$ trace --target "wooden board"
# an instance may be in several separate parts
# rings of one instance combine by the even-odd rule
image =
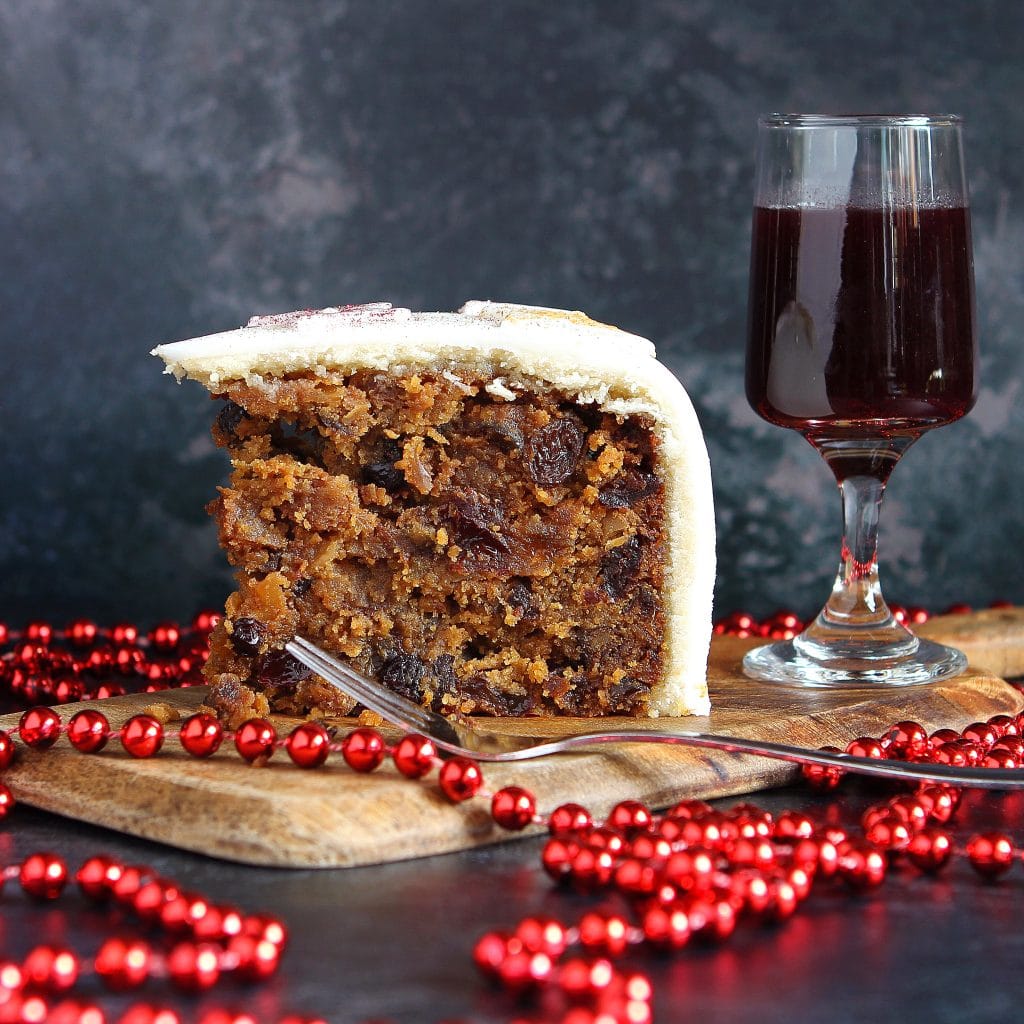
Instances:
[[[206,762],[192,759],[171,740],[157,758],[138,762],[116,748],[91,757],[77,753],[62,740],[48,752],[23,751],[4,779],[19,800],[60,814],[201,853],[249,864],[301,867],[352,866],[440,853],[510,837],[492,824],[482,799],[459,806],[448,804],[431,781],[410,783],[386,765],[369,777],[353,774],[338,756],[316,772],[295,769],[282,751],[264,768],[249,767],[227,748]],[[912,718],[930,728],[959,727],[994,714],[1019,712],[1024,704],[1021,693],[981,667],[991,657],[1007,675],[1024,672],[1024,611],[1017,609],[930,623],[928,634],[939,639],[955,633],[973,666],[957,680],[879,694],[870,692],[799,692],[754,683],[740,674],[740,658],[752,642],[718,636],[713,645],[709,677],[714,709],[710,717],[679,719],[680,727],[819,747],[827,743],[842,746],[857,735],[876,734],[896,720]],[[623,745],[588,753],[556,756],[521,764],[484,767],[490,789],[516,783],[535,791],[542,811],[574,799],[600,815],[620,799],[635,798],[663,807],[685,796],[709,798],[752,792],[791,781],[794,767],[755,757],[674,747]],[[203,689],[183,689],[154,695],[134,695],[97,702],[115,727],[159,698],[187,715],[202,701]],[[595,720],[518,720],[507,727],[546,735],[594,728]],[[15,728],[17,715],[0,719],[0,728]],[[83,704],[60,709],[65,720]],[[630,725],[666,724],[629,720]]]

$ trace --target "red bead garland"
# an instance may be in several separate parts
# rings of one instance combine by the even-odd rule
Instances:
[[[787,810],[775,818],[750,803],[722,812],[699,800],[685,800],[660,815],[636,801],[621,801],[599,822],[579,804],[566,804],[539,816],[534,795],[519,785],[488,793],[479,764],[465,757],[441,758],[430,739],[409,734],[390,747],[377,729],[359,728],[336,741],[320,723],[303,722],[282,739],[270,722],[256,719],[228,732],[211,716],[197,713],[170,729],[148,714],[135,716],[116,729],[94,708],[78,712],[65,724],[47,707],[27,710],[13,736],[0,731],[0,771],[12,762],[19,738],[28,749],[44,752],[65,735],[81,753],[96,753],[114,736],[127,753],[140,759],[157,755],[166,737],[175,737],[190,756],[210,758],[227,738],[245,761],[261,765],[281,746],[297,767],[318,768],[336,751],[354,772],[375,771],[390,755],[395,771],[414,780],[436,771],[439,790],[454,803],[485,796],[496,826],[512,831],[545,824],[550,835],[541,854],[544,870],[555,880],[583,892],[620,894],[630,911],[586,910],[574,926],[549,918],[525,918],[512,933],[488,933],[478,941],[473,958],[482,971],[503,987],[522,993],[542,991],[564,999],[561,1024],[641,1024],[652,1019],[650,981],[642,973],[622,970],[615,961],[643,945],[676,951],[698,940],[724,941],[744,919],[782,921],[795,913],[816,887],[833,880],[857,891],[880,886],[898,859],[932,874],[960,856],[982,877],[994,882],[1022,857],[1003,833],[981,833],[961,848],[945,827],[956,811],[960,793],[947,785],[927,784],[874,805],[863,813],[859,829],[819,825],[809,815]],[[105,1022],[100,1009],[69,999],[49,1007],[45,998],[66,994],[84,974],[94,974],[112,989],[133,989],[153,977],[165,977],[184,991],[202,991],[217,984],[224,973],[259,981],[275,972],[284,940],[283,925],[213,904],[135,866],[95,857],[74,875],[83,894],[123,905],[145,921],[190,934],[166,953],[137,938],[114,936],[89,961],[56,946],[36,946],[21,964],[0,964],[0,993],[18,1001],[22,1018]],[[113,672],[153,690],[194,678],[206,654],[201,640],[216,623],[216,613],[200,613],[190,631],[163,622],[144,635],[127,622],[106,631],[81,618],[62,633],[72,652],[57,650],[58,631],[38,621],[16,635],[0,626],[15,648],[0,662],[0,680],[22,699],[48,702],[122,690],[121,684],[89,684],[90,677]],[[957,731],[939,729],[929,737],[917,722],[898,722],[881,737],[857,737],[845,749],[862,756],[1010,768],[1024,764],[1024,715],[1000,715]],[[67,869],[56,856],[39,852],[18,865],[15,874],[26,894],[41,900],[56,900],[67,885]],[[780,613],[760,623],[742,613],[716,626],[716,631],[752,636],[790,636],[801,627],[793,613]],[[827,792],[841,784],[842,770],[809,766],[802,774],[814,788]],[[119,1024],[164,1023],[158,1009],[139,1003]],[[202,1024],[249,1024],[247,1018],[215,1011]],[[899,610],[907,622],[924,622],[927,612]],[[0,785],[0,818],[14,803]],[[172,1012],[165,1024],[179,1024]]]

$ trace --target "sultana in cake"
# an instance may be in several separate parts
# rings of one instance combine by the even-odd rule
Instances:
[[[156,348],[171,373],[201,382],[220,403],[213,438],[232,458],[232,477],[209,507],[238,583],[211,641],[209,701],[229,722],[273,710],[315,715],[347,712],[351,704],[281,650],[294,634],[302,635],[434,710],[499,715],[648,716],[708,713],[706,677],[714,570],[714,525],[708,457],[692,406],[680,382],[656,359],[652,343],[569,311],[474,301],[455,313],[415,313],[383,303],[255,318],[243,329]]]

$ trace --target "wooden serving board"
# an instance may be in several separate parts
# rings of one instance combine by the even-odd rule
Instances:
[[[158,757],[143,761],[130,758],[114,743],[100,755],[80,755],[62,740],[48,752],[23,751],[4,779],[18,800],[50,811],[178,847],[243,863],[291,867],[355,866],[440,853],[510,838],[491,822],[482,799],[453,807],[430,781],[410,783],[387,764],[372,775],[356,775],[336,756],[318,771],[299,771],[280,751],[265,768],[249,767],[227,748],[205,762],[188,757],[172,739]],[[842,746],[858,735],[877,734],[894,721],[913,718],[929,728],[959,727],[998,713],[1016,713],[1024,707],[1023,695],[980,665],[992,664],[1004,675],[1024,674],[1024,608],[934,620],[922,631],[937,639],[955,639],[973,666],[955,681],[885,692],[797,692],[752,682],[741,675],[740,660],[752,641],[716,636],[712,648],[709,679],[714,710],[709,718],[676,719],[683,728],[818,747],[827,744]],[[492,791],[514,782],[532,789],[542,811],[574,799],[600,815],[621,799],[637,798],[659,808],[686,796],[708,798],[745,793],[784,784],[794,777],[793,766],[756,757],[668,746],[619,745],[596,752],[556,756],[518,764],[484,766],[486,782]],[[205,691],[195,688],[95,701],[115,726],[157,701],[169,703],[184,716],[199,706]],[[507,720],[506,729],[550,735],[601,727],[600,720]],[[605,720],[607,727],[663,727],[667,720]],[[16,728],[18,715],[0,717],[0,729]],[[64,721],[85,704],[60,708]],[[338,720],[341,729],[353,726],[350,720]]]

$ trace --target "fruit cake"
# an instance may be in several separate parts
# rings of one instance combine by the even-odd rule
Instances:
[[[714,522],[708,453],[689,397],[649,341],[567,311],[472,300],[456,313],[417,313],[382,303],[256,317],[239,330],[158,347],[169,372],[201,382],[220,403],[212,437],[231,456],[231,480],[209,507],[238,584],[211,639],[209,702],[229,721],[274,710],[311,716],[347,712],[351,704],[281,649],[294,634],[304,636],[418,702],[440,711],[499,715],[652,716],[708,713],[706,675],[714,575]]]

